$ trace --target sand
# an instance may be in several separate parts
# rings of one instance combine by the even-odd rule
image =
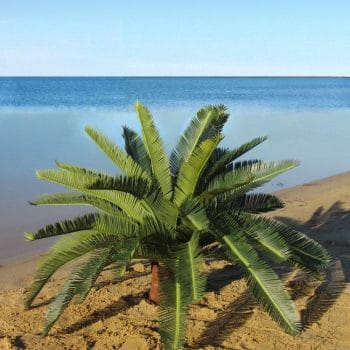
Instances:
[[[285,283],[303,316],[307,328],[299,337],[293,337],[283,332],[260,307],[255,305],[238,270],[225,261],[209,261],[204,267],[209,276],[208,291],[202,300],[190,308],[186,348],[193,349],[350,349],[350,289],[348,284],[350,277],[350,172],[278,192],[279,197],[286,203],[286,207],[267,215],[309,234],[329,249],[335,259],[327,274],[328,283],[324,284],[308,280],[299,272],[287,275],[285,268],[278,271],[285,276]],[[105,271],[83,304],[70,306],[65,312],[46,338],[39,336],[47,305],[63,281],[65,271],[58,273],[38,297],[34,309],[23,311],[23,299],[35,270],[38,257],[0,268],[0,349],[161,349],[158,327],[156,306],[151,305],[144,300],[150,283],[149,266],[137,261],[130,269],[122,282],[115,284],[109,282],[110,271]],[[309,314],[309,310],[317,310],[312,318]]]

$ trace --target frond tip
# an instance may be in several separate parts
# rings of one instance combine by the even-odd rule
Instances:
[[[24,236],[27,241],[34,241],[35,239],[35,237],[33,233],[31,232],[24,232]]]
[[[251,291],[257,300],[277,323],[290,334],[295,335],[300,334],[302,327],[300,317],[290,297],[276,273],[263,262],[253,248],[241,237],[234,234],[225,235],[222,239],[226,246],[228,254],[244,268],[247,277],[247,281]]]

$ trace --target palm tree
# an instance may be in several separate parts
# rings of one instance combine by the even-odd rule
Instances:
[[[47,226],[34,233],[25,233],[27,240],[35,240],[59,235],[63,236],[51,249],[43,259],[26,298],[26,306],[30,307],[40,291],[54,273],[68,262],[78,259],[78,264],[48,309],[43,334],[47,334],[52,326],[71,301],[82,302],[104,268],[112,264],[116,277],[121,277],[133,258],[149,259],[152,267],[150,299],[159,304],[160,332],[163,344],[168,349],[178,349],[184,344],[188,306],[202,297],[206,286],[206,278],[200,268],[205,258],[214,256],[232,261],[241,267],[253,295],[279,325],[288,332],[295,335],[301,331],[300,317],[283,284],[270,265],[276,262],[291,265],[315,276],[330,263],[330,256],[316,241],[279,223],[256,214],[283,207],[281,201],[273,195],[250,192],[274,177],[299,165],[293,160],[267,162],[258,160],[236,161],[241,156],[264,141],[266,137],[256,138],[232,150],[218,147],[223,137],[221,131],[229,115],[223,105],[205,107],[198,112],[179,140],[169,159],[150,113],[142,104],[136,103],[135,108],[142,126],[142,137],[125,126],[123,132],[125,152],[101,133],[90,127],[84,129],[92,139],[120,169],[124,175],[116,176],[63,163],[57,163],[57,170],[41,170],[36,172],[37,178],[63,185],[74,191],[41,196],[31,204],[38,205],[91,205],[99,210],[73,219]]]

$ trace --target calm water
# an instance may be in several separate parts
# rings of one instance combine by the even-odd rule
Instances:
[[[121,126],[125,124],[140,130],[133,108],[134,100],[140,100],[152,110],[169,150],[175,143],[177,138],[195,112],[204,104],[225,103],[231,111],[231,117],[226,127],[224,145],[233,147],[255,136],[268,135],[269,140],[251,153],[250,157],[268,159],[298,159],[303,163],[299,168],[281,176],[263,189],[269,192],[345,171],[350,170],[350,78],[0,78],[0,159],[1,163],[0,186],[0,264],[20,255],[26,256],[42,250],[45,242],[26,243],[23,239],[23,231],[37,229],[43,224],[66,215],[71,216],[81,212],[80,208],[32,208],[26,202],[39,194],[63,190],[61,188],[35,180],[34,169],[53,167],[55,159],[100,169],[116,171],[110,162],[85,135],[82,129],[87,124],[96,126],[121,144]]]

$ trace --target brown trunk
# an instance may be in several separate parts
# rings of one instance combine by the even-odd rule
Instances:
[[[159,266],[158,262],[152,262],[151,265],[151,286],[149,296],[149,301],[151,301],[153,303],[158,304],[159,302]]]

